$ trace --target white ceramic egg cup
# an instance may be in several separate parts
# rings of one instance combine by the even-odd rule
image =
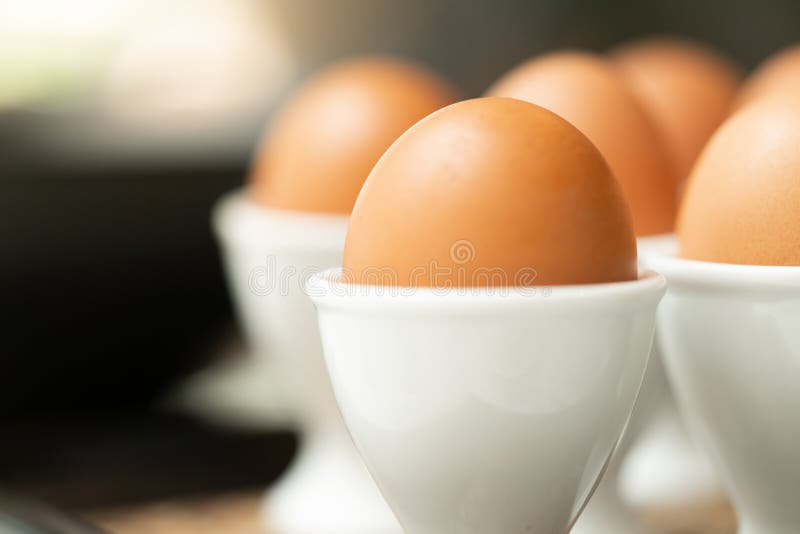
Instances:
[[[664,291],[665,279],[656,273],[644,273],[638,281],[598,285],[468,290],[407,289],[341,284],[334,269],[312,279],[307,290],[317,306],[325,358],[339,406],[350,431],[371,472],[404,528],[411,534],[535,532],[541,534],[566,532],[588,500],[625,427],[641,384],[652,341],[656,307]]]
[[[572,534],[648,534],[648,530],[634,507],[624,499],[621,484],[621,474],[631,448],[635,446],[662,403],[665,387],[665,379],[657,348],[653,345],[636,404],[624,434],[608,466],[591,499],[571,531]]]
[[[255,356],[269,363],[253,367],[263,373],[264,388],[277,383],[282,386],[301,436],[301,447],[298,457],[278,482],[265,496],[263,510],[268,530],[283,533],[308,533],[375,534],[400,532],[400,528],[362,463],[341,420],[323,361],[314,306],[304,292],[304,284],[310,276],[332,266],[340,265],[348,217],[344,216],[301,213],[267,209],[254,203],[240,190],[224,196],[214,208],[213,224],[221,246],[224,265],[238,316]]]
[[[686,260],[675,257],[675,244],[668,242],[661,249],[648,251],[643,258],[644,263],[663,272],[669,281],[670,289],[658,313],[659,342],[667,372],[690,431],[707,450],[732,498],[739,520],[739,534],[786,534],[800,532],[800,267],[775,267],[721,264]]]
[[[717,501],[723,493],[704,455],[699,453],[686,435],[683,423],[680,419],[666,378],[657,344],[654,343],[638,400],[624,436],[591,500],[572,530],[572,534],[643,534],[648,530],[639,517],[646,510]],[[637,238],[637,242],[640,255],[673,239],[671,234]]]
[[[725,499],[725,492],[711,463],[704,451],[697,448],[687,433],[685,423],[677,408],[675,399],[664,369],[663,358],[658,347],[659,331],[657,327],[646,383],[655,390],[641,393],[653,400],[649,413],[640,413],[647,418],[632,425],[638,429],[636,438],[631,444],[625,458],[620,459],[618,478],[621,500],[627,504],[626,510],[634,509],[641,512],[653,510],[674,509],[706,503],[713,505]],[[640,260],[655,251],[671,246],[675,238],[672,233],[638,238],[638,248]]]

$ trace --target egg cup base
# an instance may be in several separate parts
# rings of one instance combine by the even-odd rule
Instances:
[[[363,533],[376,534],[402,534],[402,530],[380,494],[362,461],[354,449],[351,439],[340,426],[305,433],[297,456],[290,470],[271,488],[265,493],[262,504],[262,520],[272,532],[304,534],[309,533],[332,534]]]

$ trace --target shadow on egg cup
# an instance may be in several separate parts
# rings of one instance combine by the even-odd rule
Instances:
[[[223,196],[214,208],[213,225],[221,246],[223,261],[238,317],[254,355],[265,362],[251,368],[263,374],[264,387],[279,387],[286,396],[291,418],[301,434],[301,450],[286,473],[266,494],[263,507],[265,523],[276,532],[363,533],[398,533],[400,529],[359,457],[341,420],[323,361],[314,306],[304,292],[305,281],[312,275],[332,266],[340,265],[348,217],[343,215],[314,214],[267,209],[251,201],[242,190]]]
[[[690,432],[709,454],[730,494],[739,519],[740,534],[786,534],[797,531],[800,524],[798,444],[800,440],[800,275],[800,267],[780,267],[722,264],[688,260],[675,257],[675,240],[668,240],[644,254],[643,263],[659,270],[669,279],[670,288],[658,312],[659,342],[670,381]]]
[[[717,502],[724,494],[708,460],[702,452],[697,450],[687,435],[669,386],[658,347],[654,341],[638,400],[624,436],[591,500],[573,529],[573,534],[594,534],[600,532],[612,532],[620,534],[640,534],[647,529],[640,519],[642,512],[669,506],[680,506],[702,502]],[[671,234],[637,238],[640,256],[653,248],[658,248],[674,239]]]
[[[591,499],[571,531],[572,534],[596,534],[600,533],[629,534],[644,534],[649,532],[643,523],[637,510],[624,497],[622,489],[623,472],[631,449],[636,447],[642,436],[647,430],[653,416],[665,402],[666,386],[664,374],[657,349],[654,343],[636,404],[633,410],[630,420],[610,462]]]
[[[416,289],[342,284],[334,269],[311,279],[306,289],[317,307],[326,361],[336,397],[346,423],[375,480],[406,531],[412,534],[511,532],[565,532],[575,520],[591,494],[624,430],[640,387],[652,342],[656,307],[665,290],[664,278],[648,271],[639,280],[619,283],[543,288]]]

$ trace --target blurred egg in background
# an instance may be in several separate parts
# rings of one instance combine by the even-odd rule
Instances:
[[[729,113],[741,76],[737,66],[718,52],[701,43],[678,37],[663,36],[636,40],[615,47],[610,53],[612,60],[619,66],[659,129],[672,159],[677,187],[685,180],[700,152],[710,136]]]
[[[800,44],[794,44],[776,52],[764,60],[747,79],[737,97],[736,106],[740,107],[761,98],[773,96],[798,97],[797,87],[800,82]]]
[[[269,128],[257,151],[249,180],[252,197],[259,202],[278,209],[349,214],[368,173],[391,143],[418,120],[456,100],[456,90],[434,72],[406,60],[386,57],[354,58],[334,64],[305,83],[282,109]]]
[[[548,54],[532,59],[513,69],[490,87],[486,94],[522,99],[542,106],[562,116],[584,133],[598,148],[608,162],[615,176],[619,180],[631,210],[637,235],[665,233],[672,229],[675,211],[675,196],[673,192],[673,168],[664,143],[652,119],[627,85],[624,79],[611,62],[600,56],[578,51],[568,51]]]

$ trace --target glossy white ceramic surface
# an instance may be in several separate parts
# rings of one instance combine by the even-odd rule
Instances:
[[[696,505],[700,502],[717,502],[724,498],[724,492],[705,454],[694,446],[686,433],[685,426],[678,413],[672,392],[667,380],[657,342],[654,342],[646,375],[637,405],[623,441],[627,447],[621,447],[609,468],[618,470],[615,477],[613,473],[607,473],[597,490],[599,494],[608,480],[618,480],[620,498],[626,506],[616,505],[618,512],[613,530],[596,520],[584,532],[607,532],[641,534],[643,527],[634,516],[653,509]],[[658,250],[675,239],[672,234],[641,237],[637,238],[639,257],[646,257],[651,250]],[[582,522],[591,519],[593,510],[602,502],[594,498],[581,518]],[[622,518],[621,513],[628,513],[628,523],[634,528],[621,530]],[[610,513],[597,514],[604,520],[615,518]],[[659,336],[657,327],[655,338]],[[610,496],[605,502],[611,502]]]
[[[571,531],[572,534],[650,534],[651,530],[642,522],[640,511],[629,501],[624,498],[621,473],[631,450],[639,444],[642,433],[647,431],[652,421],[654,413],[658,410],[664,399],[665,378],[658,353],[653,346],[638,398],[625,432],[609,464],[592,497]]]
[[[646,431],[654,412],[662,400],[666,384],[658,353],[654,344],[636,405],[623,437],[593,495],[571,532],[575,534],[647,534],[646,528],[640,519],[636,509],[622,498],[620,472],[630,449],[638,442],[642,432]],[[660,236],[636,238],[639,250],[658,240]]]
[[[300,453],[285,475],[266,495],[264,509],[270,529],[282,533],[394,533],[401,531],[363,465],[345,429],[335,402],[323,360],[314,306],[304,292],[305,283],[312,275],[332,266],[340,265],[348,218],[344,216],[301,213],[267,209],[254,203],[240,190],[224,196],[215,207],[212,222],[221,246],[224,265],[238,316],[256,356],[265,359],[269,364],[253,368],[262,370],[264,387],[281,387],[290,407],[295,424],[302,432]]]
[[[669,279],[670,288],[658,313],[659,341],[669,377],[691,432],[708,451],[730,493],[740,520],[740,532],[744,534],[784,534],[800,532],[800,370],[800,267],[777,267],[719,264],[686,260],[674,257],[674,242],[665,241],[659,249],[649,251],[643,259],[645,264],[662,272]]]
[[[380,488],[405,528],[411,534],[536,532],[557,534],[566,531],[581,510],[603,470],[629,418],[642,379],[652,340],[656,306],[664,291],[663,277],[648,272],[635,282],[544,288],[463,290],[407,289],[339,284],[335,273],[326,273],[310,282],[308,292],[317,305],[325,357],[338,402],[348,427]]]
[[[707,505],[714,506],[726,501],[726,493],[713,466],[704,450],[696,446],[691,440],[672,394],[668,392],[627,454],[619,474],[619,489],[623,501],[638,512],[644,513],[655,510],[678,510]],[[651,366],[657,354],[651,354]],[[656,328],[656,341],[660,334]]]

